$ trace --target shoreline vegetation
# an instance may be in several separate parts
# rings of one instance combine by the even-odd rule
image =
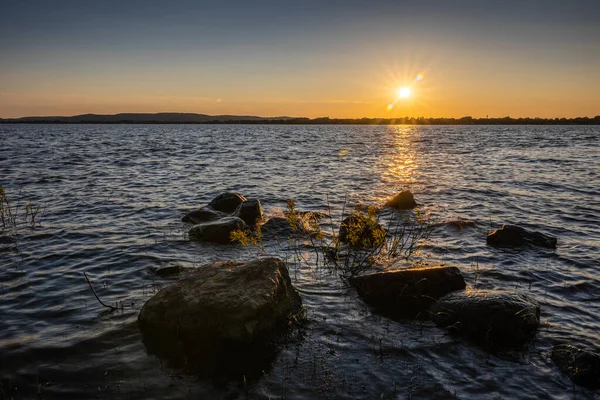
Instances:
[[[87,114],[67,117],[63,116],[29,117],[0,119],[0,123],[13,124],[17,123],[34,124],[262,124],[285,125],[600,125],[600,115],[593,117],[555,118],[512,118],[508,116],[497,118],[475,118],[468,116],[460,118],[426,118],[422,117],[380,118],[337,118],[321,117],[317,118],[295,117],[270,117],[219,115],[214,116],[194,113],[128,113],[111,115]]]

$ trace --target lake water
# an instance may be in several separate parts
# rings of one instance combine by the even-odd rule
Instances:
[[[600,394],[573,385],[551,361],[549,352],[557,342],[568,341],[592,348],[600,344],[600,127],[373,126],[113,125],[0,125],[0,181],[10,198],[42,205],[36,228],[24,224],[0,237],[0,397],[30,398],[38,393],[45,398],[306,398],[583,398],[600,398]],[[438,222],[419,259],[431,265],[443,263],[459,267],[469,284],[481,288],[516,288],[534,296],[541,304],[541,326],[532,344],[511,354],[491,355],[475,345],[450,336],[429,322],[398,322],[373,314],[351,289],[344,287],[338,277],[299,265],[290,266],[292,279],[308,309],[308,322],[299,339],[286,344],[258,377],[244,381],[243,376],[214,378],[199,377],[148,352],[135,323],[141,305],[169,281],[157,279],[152,269],[171,265],[194,266],[215,260],[245,260],[255,257],[259,250],[238,245],[211,245],[188,241],[181,216],[225,191],[235,191],[261,200],[267,215],[280,215],[287,199],[295,199],[299,210],[328,210],[337,217],[345,203],[379,204],[405,187],[413,191],[422,211]],[[486,246],[486,233],[508,222],[556,236],[559,248],[498,249]],[[82,273],[86,272],[106,303],[124,302],[123,310],[108,313],[94,298]],[[280,246],[266,244],[268,253],[284,257]],[[447,222],[461,219],[475,222],[461,229]]]

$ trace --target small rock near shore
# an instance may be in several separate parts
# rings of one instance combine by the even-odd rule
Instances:
[[[552,351],[552,360],[556,363],[563,373],[567,375],[573,382],[581,386],[592,388],[600,388],[600,354],[592,351],[581,349],[575,346],[567,344],[561,344],[554,347]]]
[[[189,230],[189,235],[190,239],[212,242],[223,243],[231,243],[231,233],[236,230],[243,230],[246,226],[243,220],[237,217],[226,217],[217,220],[195,225]]]
[[[246,201],[246,198],[240,194],[236,193],[228,192],[227,193],[223,193],[214,198],[208,205],[208,207],[214,210],[223,212],[228,214],[232,214],[237,209],[239,205]]]
[[[540,310],[538,302],[530,296],[519,292],[504,290],[468,290],[449,293],[441,298],[432,306],[432,319],[437,324],[476,342],[491,350],[502,350],[522,345],[533,337],[539,325],[540,315]]]
[[[248,199],[248,200],[240,204],[235,211],[233,215],[242,219],[247,225],[254,226],[263,219],[263,211],[261,205],[260,200],[256,199]]]
[[[187,222],[195,224],[199,224],[205,222],[216,220],[228,216],[226,213],[209,209],[211,208],[202,207],[202,208],[192,211],[185,215],[182,219],[183,222]]]
[[[402,317],[413,318],[419,316],[425,318],[429,317],[427,310],[434,303],[435,299],[450,292],[464,289],[466,285],[464,278],[459,269],[454,267],[435,266],[437,267],[415,268],[377,273],[349,278],[350,284],[354,286],[365,302],[384,314],[394,317]]]
[[[555,249],[557,245],[557,240],[555,237],[537,232],[529,231],[521,227],[512,225],[503,225],[501,228],[489,233],[486,240],[488,245],[506,247],[520,246],[529,244],[547,248]]]
[[[386,202],[386,206],[393,208],[403,210],[413,209],[418,206],[411,191],[410,190],[406,190],[399,193],[391,199]]]

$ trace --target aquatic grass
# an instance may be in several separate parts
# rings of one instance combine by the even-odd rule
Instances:
[[[396,258],[408,259],[417,254],[428,239],[434,226],[420,210],[416,209],[413,215],[399,215],[393,212],[386,224],[382,223],[378,209],[374,207],[355,207],[346,215],[346,201],[342,207],[341,221],[336,224],[330,212],[326,214],[332,233],[326,233],[320,222],[322,215],[311,212],[298,212],[295,200],[287,200],[284,215],[291,230],[287,242],[293,253],[292,261],[306,265],[315,273],[323,268],[336,273],[345,278],[363,273],[375,266],[391,263]],[[265,250],[261,243],[263,238],[259,227],[255,230],[246,229],[233,231],[230,237],[233,242],[237,242],[247,247],[252,245],[260,249],[264,255]],[[310,256],[306,254],[306,249],[310,250]],[[339,231],[335,232],[335,227],[339,227]]]
[[[22,186],[19,190],[16,202],[11,201],[6,192],[5,188],[0,183],[0,221],[4,230],[12,231],[17,230],[20,226],[25,225],[33,228],[41,223],[41,219],[36,219],[40,211],[40,206],[32,204],[30,199],[27,199],[23,209],[20,209],[22,197]]]

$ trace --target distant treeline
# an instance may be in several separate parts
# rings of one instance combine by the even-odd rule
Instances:
[[[273,118],[224,116],[221,120],[218,115],[213,119],[209,116],[198,114],[192,119],[189,114],[170,114],[170,118],[161,118],[162,115],[143,114],[143,118],[136,118],[129,113],[125,119],[122,115],[106,116],[91,115],[68,117],[28,117],[13,119],[0,119],[0,123],[57,124],[266,124],[289,125],[600,125],[600,115],[592,118],[588,117],[566,118],[513,118],[509,117],[497,118],[473,118],[468,116],[460,118],[375,118],[343,119],[323,117],[315,119],[282,117]]]

